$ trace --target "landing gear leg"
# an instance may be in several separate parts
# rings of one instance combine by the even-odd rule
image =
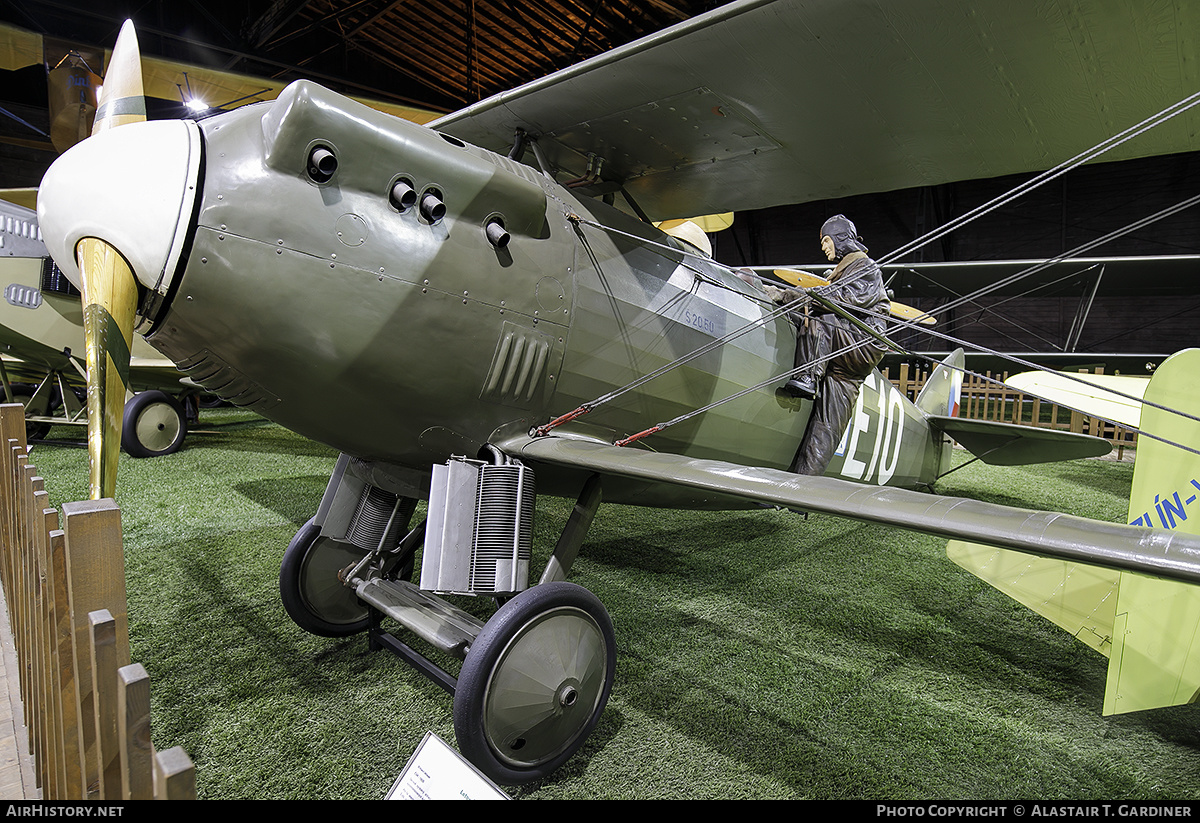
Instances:
[[[286,552],[279,580],[285,608],[298,625],[315,634],[337,637],[368,631],[370,647],[391,651],[452,694],[455,731],[461,753],[498,784],[517,785],[544,778],[565,763],[585,743],[606,707],[616,672],[616,647],[612,620],[597,596],[565,580],[602,497],[598,476],[584,486],[540,584],[531,588],[504,563],[528,563],[528,545],[513,542],[530,540],[533,499],[532,481],[505,461],[470,479],[468,467],[454,466],[458,474],[435,472],[428,510],[429,535],[423,523],[401,540],[393,534],[404,497],[382,497],[379,489],[356,477],[344,455],[334,473],[316,517],[299,531]],[[442,654],[464,661],[457,677],[381,627],[384,614]],[[485,622],[434,592],[511,597]],[[487,536],[489,548],[502,535],[503,557],[477,551],[479,534]],[[413,556],[422,547],[422,588],[411,582]],[[488,501],[487,518],[476,511],[475,501]],[[520,578],[513,589],[495,585]],[[364,540],[356,534],[390,535]],[[469,578],[458,573],[465,568],[472,570]]]
[[[591,475],[585,483],[561,536],[540,580],[541,584],[565,580],[576,557],[602,499],[601,479],[599,475]]]
[[[417,500],[374,487],[348,473],[349,459],[341,456],[317,514],[298,530],[284,554],[279,577],[281,599],[288,614],[301,629],[324,637],[344,637],[367,631],[371,626],[371,610],[345,582],[351,576],[380,576],[393,580],[411,577],[413,555],[423,539],[424,523],[404,537]]]

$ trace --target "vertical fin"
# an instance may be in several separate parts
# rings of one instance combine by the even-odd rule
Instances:
[[[1126,573],[1121,575],[1104,708],[1104,715],[1195,702],[1200,694],[1200,587]],[[1139,438],[1128,521],[1193,534],[1200,534],[1200,455],[1172,444],[1200,448],[1200,422],[1165,410],[1176,409],[1192,414],[1200,413],[1200,349],[1189,349],[1173,355],[1159,367],[1147,388],[1141,414],[1141,430],[1156,436]]]
[[[965,354],[963,348],[958,348],[949,354],[932,372],[922,388],[915,402],[918,409],[927,416],[958,417],[965,362]],[[936,465],[931,472],[934,481],[949,467],[952,450],[952,442],[942,433],[935,431],[930,435],[941,440],[936,457]]]
[[[962,385],[965,356],[963,349],[959,348],[954,351],[937,366],[924,385],[916,400],[917,407],[927,415],[944,416],[957,416],[958,412]]]

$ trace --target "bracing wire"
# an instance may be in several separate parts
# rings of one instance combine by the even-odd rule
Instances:
[[[893,251],[879,260],[880,264],[885,264],[918,249],[958,228],[1044,184],[1188,110],[1200,102],[1200,91],[1150,116],[1139,123],[1062,163],[961,216]]]
[[[1200,203],[1200,194],[1168,207],[1064,253],[1032,265],[1002,280],[945,304],[930,312],[928,316],[937,316],[1028,277],[1058,263],[1080,255],[1100,245]],[[788,312],[797,310],[802,305],[795,302],[781,307],[681,357],[538,428],[536,433],[544,434],[556,426],[574,419],[734,339]],[[812,364],[805,364],[756,384],[619,441],[617,445],[627,445],[746,395],[791,378],[810,365],[826,363],[868,343],[863,341],[833,352]],[[1015,357],[996,352],[955,337],[918,325],[917,320],[890,324],[885,341],[890,347],[909,356],[918,357],[890,340],[890,334],[907,329],[915,329],[955,344],[1000,357],[1033,369],[1041,367]],[[1156,404],[1147,403],[1167,412],[1191,419],[1200,419],[1188,413]],[[1148,401],[1105,387],[1107,392],[1142,403]],[[601,224],[579,218],[580,222],[604,230],[610,230]],[[679,249],[646,241],[678,255]],[[1071,379],[1095,387],[1084,380],[1067,375]],[[612,230],[636,239],[635,235]],[[1190,451],[1188,447],[1172,443]],[[966,374],[976,373],[963,369]]]
[[[1189,109],[1200,103],[1199,91],[1069,160],[884,256],[879,262],[886,263],[915,250],[984,215]],[[534,433],[540,437],[557,426],[574,419],[785,314],[803,307],[802,301],[795,301],[772,311],[637,379],[535,429]],[[943,314],[1110,241],[1195,205],[1200,199],[1197,195],[1059,255],[1033,265],[997,282],[951,301],[927,313],[929,317]],[[619,441],[616,445],[624,445],[776,383],[790,378],[812,364],[805,364],[793,369]],[[697,256],[680,249],[569,214],[568,218],[578,226],[588,225],[606,232],[628,237],[646,246],[666,251],[672,255]],[[918,329],[961,346],[985,352],[1037,369],[1037,365],[925,328]],[[696,267],[683,262],[684,266],[693,272],[697,279],[719,287],[729,288]],[[826,362],[869,343],[864,340],[835,352],[818,362]],[[916,320],[889,325],[888,334],[917,326]],[[879,338],[889,347],[914,357],[920,357],[896,345],[886,333]],[[1159,409],[1195,420],[1200,419],[1185,412],[1151,403]],[[1146,432],[1139,433],[1196,453],[1200,451],[1164,440]],[[1146,401],[1106,387],[1110,393],[1140,402]],[[588,246],[586,238],[580,230],[580,239]]]

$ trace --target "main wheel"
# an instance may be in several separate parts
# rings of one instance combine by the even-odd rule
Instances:
[[[492,779],[501,784],[516,785],[545,777],[567,761],[590,735],[606,705],[615,674],[616,648],[612,622],[599,599],[582,587],[563,581],[534,586],[508,602],[490,619],[467,653],[455,690],[453,712],[456,737],[462,753]]]
[[[321,536],[319,528],[311,518],[294,536],[284,554],[280,574],[280,593],[285,610],[295,623],[307,632],[326,637],[344,637],[365,631],[369,626],[369,611],[351,589],[346,588],[338,578],[338,571],[363,558],[363,552],[350,545]]]
[[[175,399],[160,391],[154,390],[138,393],[126,403],[122,431],[122,446],[130,456],[141,458],[172,454],[180,448],[187,432],[187,425],[183,408]]]

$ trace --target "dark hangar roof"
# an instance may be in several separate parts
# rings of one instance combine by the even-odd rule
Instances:
[[[359,0],[251,0],[247,2],[213,2],[209,0],[154,0],[147,2],[32,0],[0,0],[0,20],[25,29],[88,46],[111,47],[123,19],[134,18],[143,54],[232,72],[285,80],[310,77],[342,92],[450,112],[722,5],[719,0]]]

